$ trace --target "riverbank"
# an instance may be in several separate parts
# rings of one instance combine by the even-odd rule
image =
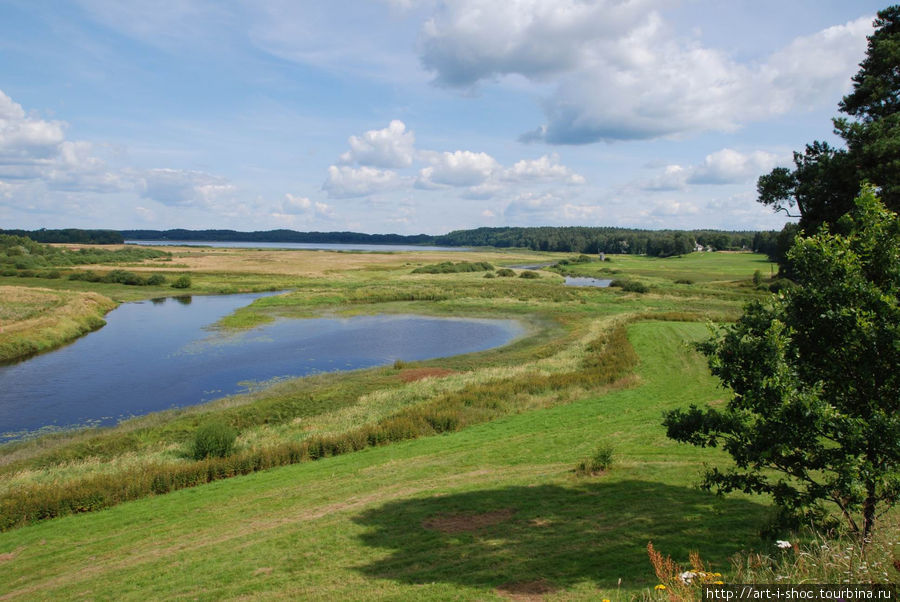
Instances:
[[[116,302],[103,295],[93,292],[77,292],[17,286],[0,286],[0,362],[7,362],[57,348],[89,332],[102,327],[105,323],[103,316],[117,306]]]

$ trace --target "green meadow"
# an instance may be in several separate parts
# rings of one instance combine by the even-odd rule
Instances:
[[[770,515],[767,499],[740,495],[718,497],[696,487],[704,465],[728,462],[723,451],[679,445],[665,437],[662,412],[691,404],[717,404],[728,398],[691,344],[710,336],[708,323],[734,319],[748,300],[766,297],[771,269],[763,255],[702,252],[665,259],[626,256],[564,266],[564,273],[641,281],[649,291],[564,287],[561,274],[541,269],[538,278],[485,278],[485,272],[415,270],[449,261],[488,262],[495,267],[567,258],[565,254],[483,251],[436,257],[429,253],[359,254],[195,249],[173,252],[172,270],[191,274],[191,293],[282,289],[290,292],[260,299],[219,323],[218,328],[250,328],[272,320],[361,313],[394,313],[517,318],[529,332],[506,347],[468,355],[258,385],[252,392],[197,406],[135,418],[112,428],[58,434],[0,445],[0,596],[16,599],[130,598],[443,599],[651,599],[658,580],[648,559],[647,544],[685,566],[693,550],[726,580],[753,577],[739,562],[773,553],[771,542],[759,537]],[[215,418],[238,431],[234,455],[196,461],[187,452],[197,427]],[[99,290],[117,301],[160,292],[155,289],[71,281],[81,290]],[[576,474],[576,467],[602,448],[612,451],[611,465],[592,474]],[[31,285],[29,278],[6,277],[0,285]],[[763,275],[763,287],[752,282],[756,270]],[[62,289],[67,280],[48,281]]]

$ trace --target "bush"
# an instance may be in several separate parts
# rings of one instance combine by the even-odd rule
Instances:
[[[484,278],[496,278],[496,274],[493,272],[487,272],[484,274]]]
[[[102,279],[104,282],[111,283],[117,283],[134,286],[140,286],[146,284],[146,282],[143,277],[133,272],[118,269],[114,269],[107,273]]]
[[[157,286],[165,284],[166,280],[164,276],[160,274],[153,274],[147,279],[146,284],[153,286]]]
[[[786,278],[781,278],[776,280],[768,287],[771,292],[776,293],[794,288],[797,286],[793,281]]]
[[[537,272],[529,270],[528,270],[521,272],[519,276],[520,278],[531,279],[535,279],[540,278],[540,276]]]
[[[674,282],[677,284],[693,285],[695,281],[688,279],[679,279]]]
[[[609,469],[613,462],[613,448],[609,445],[603,445],[590,458],[582,460],[576,467],[575,471],[578,476],[589,476],[598,474]]]
[[[628,281],[622,288],[622,290],[627,292],[646,293],[650,290],[648,286],[640,282],[636,281]]]
[[[191,278],[186,275],[181,275],[170,285],[174,288],[183,289],[190,288],[192,284]]]
[[[237,433],[232,427],[220,422],[208,422],[201,425],[196,431],[191,450],[191,456],[198,461],[211,457],[225,457],[233,452]]]
[[[494,269],[493,265],[487,262],[470,262],[465,261],[457,263],[449,262],[444,262],[437,264],[431,264],[414,269],[411,273],[428,273],[432,274],[453,273],[468,272],[489,271]]]
[[[649,287],[641,282],[627,279],[615,279],[610,282],[610,287],[616,287],[620,288],[624,291],[628,292],[645,293],[649,291]]]
[[[502,268],[497,270],[496,275],[500,277],[515,277],[515,273],[512,269],[506,268]]]
[[[753,275],[752,280],[754,285],[757,286],[761,285],[763,281],[763,277],[761,272],[760,270],[756,270]]]

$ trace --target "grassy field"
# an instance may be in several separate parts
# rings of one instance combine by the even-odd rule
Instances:
[[[725,461],[721,452],[678,445],[664,437],[662,411],[695,403],[719,403],[726,397],[689,343],[709,335],[704,321],[734,319],[745,301],[765,295],[752,284],[753,272],[771,273],[763,257],[749,254],[694,254],[679,258],[612,257],[610,261],[565,266],[567,272],[638,280],[650,286],[644,295],[609,289],[563,287],[561,275],[541,270],[539,279],[485,278],[483,273],[413,274],[415,267],[446,261],[486,261],[498,266],[561,260],[566,255],[523,252],[427,253],[349,253],[177,249],[167,269],[191,275],[193,293],[288,289],[291,293],[260,299],[221,322],[220,328],[249,328],[267,321],[321,315],[399,312],[439,315],[518,318],[528,325],[528,335],[506,347],[477,354],[294,380],[203,405],[136,418],[109,429],[59,434],[0,446],[0,520],[9,531],[0,534],[0,595],[12,598],[146,598],[489,599],[493,598],[624,599],[647,594],[657,581],[646,555],[647,542],[684,564],[692,549],[726,575],[734,575],[729,558],[740,550],[767,550],[758,533],[768,513],[766,500],[739,496],[717,498],[694,488],[704,463]],[[196,428],[211,417],[228,423],[239,431],[237,454],[220,462],[196,462],[185,454]],[[99,290],[117,301],[159,295],[164,289],[60,280],[48,281],[58,289]],[[614,449],[613,467],[595,476],[577,477],[574,468],[603,445]],[[1,283],[48,284],[38,279],[6,278]]]
[[[0,286],[0,362],[10,360],[55,348],[88,332],[104,325],[103,315],[117,304],[105,296],[92,292],[76,292],[14,286]]]

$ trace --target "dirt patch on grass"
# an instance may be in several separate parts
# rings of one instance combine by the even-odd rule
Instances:
[[[0,553],[0,563],[11,561],[17,554],[22,548],[17,548],[17,549],[7,553]]]
[[[441,368],[412,368],[408,369],[404,369],[400,372],[399,377],[402,381],[409,383],[426,378],[433,377],[440,377],[458,373],[458,371]]]
[[[509,520],[515,513],[514,509],[507,508],[489,512],[474,514],[448,514],[435,516],[423,521],[422,526],[427,529],[449,534],[474,531]]]
[[[526,601],[535,600],[542,600],[545,596],[556,592],[559,589],[542,578],[541,580],[525,582],[511,583],[504,584],[496,588],[498,595],[514,600],[522,600]]]

